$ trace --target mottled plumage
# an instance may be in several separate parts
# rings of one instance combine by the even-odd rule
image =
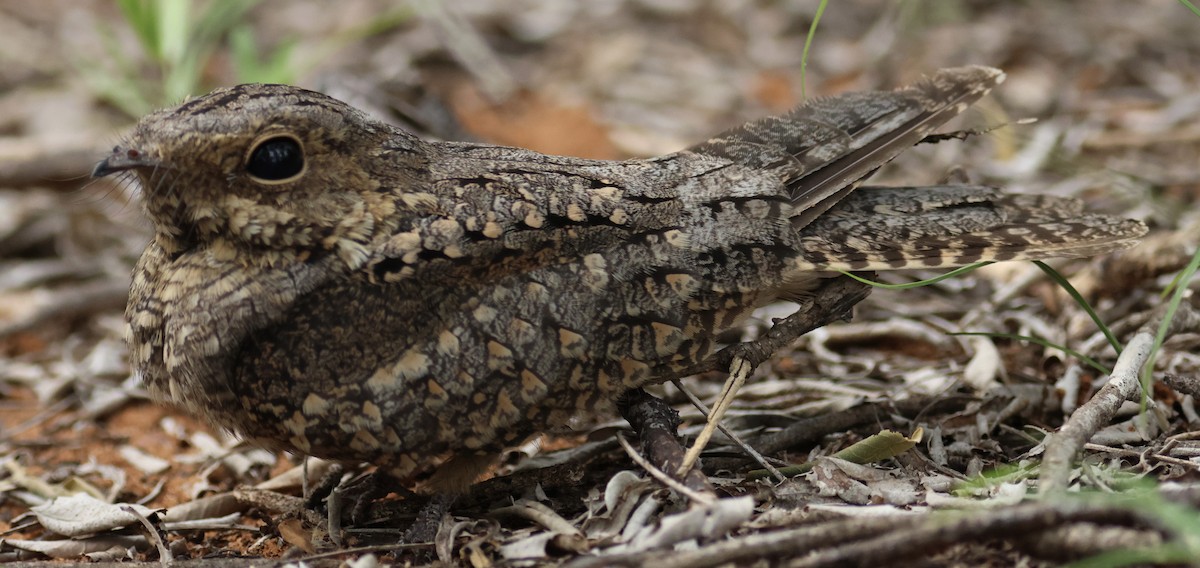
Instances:
[[[818,99],[782,116],[752,122],[693,148],[658,158],[613,162],[543,155],[532,151],[477,144],[426,142],[318,93],[281,85],[246,85],[220,90],[143,118],[127,141],[97,166],[96,174],[136,171],[156,233],[135,270],[127,314],[132,362],[153,394],[265,445],[333,459],[372,462],[403,478],[427,474],[455,457],[434,482],[442,486],[468,484],[493,453],[525,437],[606,407],[619,395],[702,360],[715,350],[714,337],[769,301],[801,296],[833,271],[951,266],[982,260],[1083,256],[1124,248],[1146,231],[1142,223],[1081,213],[1078,202],[1057,198],[1005,195],[987,187],[854,188],[871,173],[1002,81],[999,70],[970,67],[945,70],[908,88]]]

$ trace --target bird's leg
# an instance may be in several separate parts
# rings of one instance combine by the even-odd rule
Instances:
[[[400,544],[432,543],[437,535],[443,519],[457,499],[458,494],[445,492],[432,494],[429,500],[419,510],[413,523],[400,538]]]
[[[309,458],[305,457],[303,464],[302,487],[302,494],[306,501],[306,507],[310,509],[316,509],[320,504],[340,483],[345,471],[344,465],[337,463],[332,464],[321,477],[312,481],[309,476]]]
[[[785,318],[774,321],[772,326],[763,336],[751,341],[730,345],[709,358],[714,368],[733,369],[734,360],[741,359],[749,363],[751,370],[766,361],[775,353],[794,342],[804,334],[839,320],[848,321],[856,304],[866,298],[872,289],[869,285],[847,277],[840,277],[825,280],[795,312]],[[874,273],[857,273],[868,280],[874,277]]]
[[[871,290],[870,286],[849,278],[826,279],[811,295],[802,307],[787,317],[776,321],[767,333],[755,340],[728,346],[707,359],[699,366],[687,369],[669,380],[723,367],[729,371],[729,377],[713,409],[708,415],[706,426],[685,456],[677,462],[676,476],[683,479],[695,463],[740,388],[753,370],[780,349],[790,344],[806,333],[840,319],[847,319],[854,305],[865,298]],[[625,411],[623,406],[619,406],[627,420],[634,424]]]
[[[684,450],[676,434],[680,422],[679,413],[661,400],[640,389],[635,389],[625,393],[618,401],[617,406],[620,413],[631,425],[638,434],[641,441],[643,450],[651,464],[665,472],[674,475],[688,488],[699,493],[707,493],[712,494],[713,490],[707,479],[699,469],[680,470],[684,457]]]
[[[345,503],[350,500],[353,504],[350,514],[350,523],[357,524],[366,519],[368,508],[373,501],[392,491],[403,493],[409,492],[393,477],[380,471],[374,471],[342,481],[330,490],[326,501],[328,534],[335,545],[342,547],[341,533]]]

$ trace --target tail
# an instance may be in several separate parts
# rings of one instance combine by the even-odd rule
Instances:
[[[750,122],[694,147],[691,151],[779,173],[794,207],[790,222],[800,235],[793,275],[802,279],[811,272],[951,267],[982,261],[1082,257],[1127,248],[1147,231],[1140,221],[1083,213],[1080,201],[1046,196],[1004,195],[991,187],[957,186],[906,188],[856,188],[871,173],[916,143],[1003,81],[1005,74],[994,68],[971,66],[943,70],[908,87],[886,92],[851,93],[811,101],[783,115]]]
[[[1148,231],[1143,222],[1083,212],[1081,201],[1067,198],[1001,193],[994,188],[979,186],[938,186],[930,187],[863,187],[803,229],[794,268],[800,272],[883,270],[922,268],[949,268],[984,261],[1021,260],[1085,257],[1128,248]]]
[[[812,100],[786,114],[754,121],[728,131],[695,147],[691,151],[763,169],[779,170],[797,213],[792,219],[793,228],[802,229],[846,196],[871,173],[919,141],[1003,81],[1005,75],[1000,70],[981,66],[970,66],[943,70],[911,86],[887,92],[852,93]]]

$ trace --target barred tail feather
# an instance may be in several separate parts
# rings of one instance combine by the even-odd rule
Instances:
[[[801,231],[800,247],[792,268],[800,272],[843,270],[847,271],[928,268],[951,268],[983,261],[1020,260],[1085,257],[1127,248],[1148,231],[1142,222],[1095,214],[1084,214],[1079,200],[1058,197],[1002,194],[993,188],[978,186],[939,186],[914,188],[861,188]]]

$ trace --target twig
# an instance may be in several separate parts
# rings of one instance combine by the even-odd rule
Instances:
[[[754,445],[765,454],[771,454],[786,449],[818,441],[825,435],[836,432],[842,432],[864,423],[880,420],[893,414],[908,416],[926,412],[958,410],[965,404],[965,399],[948,396],[934,397],[917,396],[899,401],[864,404],[838,412],[820,415],[800,420],[779,431],[766,434],[752,441]]]
[[[105,149],[101,146],[97,146],[92,140],[68,142],[42,142],[25,138],[15,138],[0,145],[0,184],[5,187],[44,186],[50,183],[60,183],[76,185],[80,179],[85,178]]]
[[[715,500],[715,496],[695,491],[685,486],[655,466],[639,454],[629,443],[619,431],[616,437],[619,443],[633,461],[653,477],[668,487],[678,492],[696,503],[707,506]]]
[[[1071,468],[1075,457],[1087,441],[1112,420],[1121,405],[1140,389],[1139,371],[1149,358],[1154,341],[1153,333],[1142,331],[1135,335],[1117,361],[1107,383],[1089,400],[1075,411],[1059,431],[1047,436],[1043,461],[1039,478],[1039,492],[1046,494],[1064,491],[1068,488]]]
[[[1122,403],[1138,393],[1141,387],[1139,372],[1151,356],[1155,341],[1154,333],[1158,326],[1153,324],[1161,319],[1161,314],[1143,326],[1128,344],[1117,360],[1109,380],[1093,397],[1075,411],[1059,431],[1047,437],[1038,490],[1044,494],[1064,491],[1068,488],[1071,468],[1075,457],[1090,438],[1113,419]],[[1171,323],[1170,334],[1200,326],[1200,316],[1189,304],[1183,303]]]
[[[791,566],[874,566],[903,564],[903,560],[926,555],[956,544],[1034,534],[1058,527],[1071,527],[1081,523],[1097,523],[1105,525],[1137,525],[1140,518],[1138,513],[1120,504],[1091,504],[1076,502],[1041,502],[981,511],[964,512],[957,516],[950,512],[927,515],[906,514],[844,519],[736,536],[692,550],[680,551],[675,550],[603,557],[607,566],[654,566],[658,568],[702,568],[711,566],[738,565],[794,557]],[[568,565],[591,565],[582,560]]]
[[[761,467],[771,473],[778,480],[783,482],[786,478],[764,456],[743,440],[732,430],[718,422],[716,427],[724,434],[737,446]],[[707,417],[710,413],[710,409],[677,379],[671,383],[699,410]]]
[[[686,454],[676,473],[680,478],[692,469],[720,421],[728,410],[740,389],[744,384],[754,367],[743,358],[737,355],[731,364],[729,377],[724,386],[711,413],[709,413],[705,426],[699,434]]]
[[[1195,397],[1200,398],[1200,377],[1193,375],[1179,375],[1171,373],[1164,373],[1161,378],[1162,382],[1173,389],[1178,393]]]
[[[135,508],[127,505],[120,506],[122,511],[134,516],[145,528],[149,533],[150,539],[155,545],[159,553],[159,557],[160,563],[169,563],[173,561],[173,555],[168,547],[165,543],[160,532],[149,519]]]
[[[786,564],[791,568],[894,565],[904,560],[928,555],[956,544],[1039,533],[1057,527],[1077,522],[1096,522],[1108,524],[1133,524],[1139,516],[1133,511],[1125,507],[1086,505],[1075,503],[1035,503],[990,511],[985,515],[976,511],[950,522],[945,519],[928,518],[913,526],[899,529],[877,537],[816,552]]]

